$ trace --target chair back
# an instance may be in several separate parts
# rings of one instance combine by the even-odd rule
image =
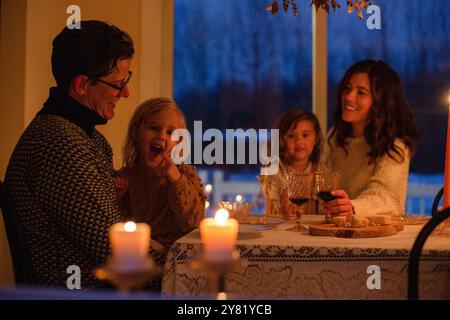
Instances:
[[[14,272],[15,281],[16,285],[31,284],[35,284],[35,275],[32,267],[30,254],[23,234],[24,230],[15,211],[9,198],[5,184],[0,179],[0,205],[5,227],[6,234],[10,248]]]
[[[439,212],[439,214],[434,215],[422,229],[416,239],[411,251],[409,259],[408,272],[408,300],[417,300],[418,298],[419,266],[421,253],[424,245],[427,239],[439,224],[450,217],[450,206],[442,211]]]
[[[438,192],[435,197],[433,202],[432,209],[432,216],[434,216],[438,214],[438,208],[439,202],[441,199],[443,195],[444,188],[442,187]]]

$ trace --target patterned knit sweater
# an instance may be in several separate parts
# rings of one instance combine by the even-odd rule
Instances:
[[[331,169],[342,173],[342,187],[348,194],[356,214],[365,215],[383,214],[398,215],[403,215],[405,206],[410,159],[410,154],[406,146],[399,140],[395,140],[395,145],[399,147],[405,154],[405,161],[398,163],[387,155],[382,156],[375,164],[369,164],[369,159],[367,155],[370,149],[364,137],[358,138],[347,138],[347,156],[342,148],[336,147],[334,138],[331,142],[331,147],[327,142],[324,154],[326,161]],[[396,159],[401,160],[397,155]]]
[[[205,198],[201,181],[194,167],[184,164],[178,166],[181,176],[178,181],[169,183],[165,178],[151,174],[145,167],[145,165],[138,165],[136,169],[131,171],[124,169],[118,175],[128,180],[129,188],[126,194],[120,201],[121,206],[123,210],[129,217],[138,222],[147,222],[151,227],[151,238],[168,247],[179,238],[196,228],[204,217],[205,203]]]
[[[97,287],[101,284],[93,276],[93,268],[104,263],[110,253],[108,234],[108,229],[112,224],[123,220],[118,204],[112,179],[112,150],[103,136],[93,128],[98,123],[97,114],[52,88],[49,99],[43,108],[26,129],[15,148],[7,169],[5,183],[24,230],[24,237],[30,251],[32,263],[38,285],[66,287],[68,277],[67,268],[73,264],[81,268],[81,288]],[[163,256],[155,253],[156,258],[163,261]]]

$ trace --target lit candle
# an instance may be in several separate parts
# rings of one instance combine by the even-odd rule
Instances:
[[[219,209],[216,213],[214,218],[207,218],[202,220],[199,227],[203,246],[205,260],[216,262],[225,262],[231,260],[237,237],[239,225],[235,219],[228,219],[229,215],[228,211],[225,209]]]
[[[445,167],[444,178],[444,191],[443,196],[444,200],[442,209],[444,209],[450,206],[450,108],[449,106],[448,119],[447,133],[446,148]]]
[[[204,188],[204,192],[207,197],[211,194],[212,190],[213,189],[211,184],[207,184]]]
[[[140,268],[148,261],[148,257],[150,242],[151,229],[149,225],[145,223],[135,223],[130,221],[125,223],[116,223],[110,227],[109,232],[112,256],[112,262],[116,268],[124,270],[136,270]]]
[[[241,203],[243,199],[242,195],[238,194],[235,199],[236,203],[240,204]]]

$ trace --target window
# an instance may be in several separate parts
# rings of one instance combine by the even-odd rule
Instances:
[[[190,128],[194,120],[203,120],[203,128],[271,128],[275,119],[283,110],[302,107],[311,110],[311,16],[309,4],[304,3],[304,9],[310,11],[297,17],[293,16],[291,11],[273,16],[264,10],[265,2],[234,0],[220,1],[198,0],[175,0],[174,96],[186,113]]]
[[[203,130],[210,128],[271,128],[277,116],[285,110],[292,108],[312,109],[312,37],[310,0],[297,1],[299,15],[294,17],[291,10],[287,13],[281,12],[274,17],[263,9],[269,2],[234,0],[220,1],[198,0],[175,0],[174,97],[186,113],[189,130],[192,130],[194,120],[202,120]],[[418,151],[412,160],[410,182],[422,182],[442,186],[445,151],[446,125],[450,91],[450,1],[397,0],[375,0],[381,11],[381,29],[368,29],[365,21],[358,20],[356,13],[347,14],[345,1],[341,0],[341,12],[332,12],[328,17],[327,27],[328,51],[328,130],[332,124],[332,117],[336,99],[337,85],[347,68],[356,61],[369,58],[384,60],[394,68],[402,79],[406,94],[415,115],[416,123],[421,139]],[[243,169],[242,165],[233,167],[228,165],[220,168],[226,171]],[[430,212],[432,198],[428,201],[425,212]]]

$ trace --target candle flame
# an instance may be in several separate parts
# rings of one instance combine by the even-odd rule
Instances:
[[[227,296],[226,292],[218,292],[217,296],[217,300],[227,300]]]
[[[235,199],[237,203],[238,201],[238,203],[242,202],[243,198],[242,195],[238,194]]]
[[[211,184],[207,184],[204,188],[205,193],[208,195],[211,193],[213,188]]]
[[[130,221],[129,221],[124,224],[124,230],[127,232],[132,232],[136,231],[136,224],[134,222]]]
[[[205,204],[205,209],[208,209],[210,205],[209,201],[206,201]]]
[[[218,225],[222,226],[226,225],[229,215],[229,214],[228,210],[224,209],[220,209],[216,212],[215,216],[215,220]]]

